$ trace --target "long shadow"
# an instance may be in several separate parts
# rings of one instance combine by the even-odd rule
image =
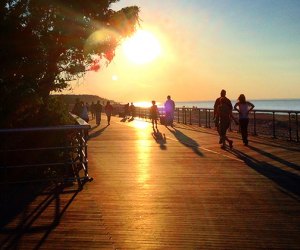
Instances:
[[[199,150],[199,144],[194,140],[175,128],[172,129],[168,127],[166,128],[175,136],[177,140],[185,146],[192,149],[197,155],[203,157],[203,153]]]
[[[168,149],[167,148],[165,144],[168,142],[166,142],[166,138],[165,134],[162,134],[158,129],[158,128],[153,127],[152,137],[153,137],[157,144],[158,143],[160,147],[160,149],[164,150]]]
[[[234,149],[233,149],[229,151],[237,157],[242,160],[250,167],[262,175],[268,178],[278,185],[284,193],[285,193],[298,200],[299,200],[300,190],[300,177],[297,175],[293,173],[286,171],[266,162],[262,161],[259,161],[252,157],[238,150]]]
[[[77,195],[79,191],[78,189],[65,191],[63,186],[53,186],[51,187],[43,185],[26,186],[22,185],[21,186],[13,188],[5,194],[1,194],[1,203],[0,211],[1,215],[0,226],[0,243],[1,249],[19,249],[23,237],[27,235],[39,233],[42,234],[41,238],[36,240],[36,246],[32,249],[39,249],[52,231],[56,228],[59,223],[62,216]],[[67,202],[64,206],[62,206],[60,196],[67,193],[73,193],[72,197]],[[38,221],[42,214],[47,214],[52,220],[48,223],[44,222],[39,224]],[[46,197],[34,206],[30,206],[37,198],[42,196]],[[55,211],[53,212],[53,206]]]
[[[106,126],[99,130],[93,132],[89,134],[89,138],[93,138],[98,136],[102,134],[103,132],[109,125],[106,125]]]
[[[284,159],[278,157],[272,154],[255,147],[251,145],[248,145],[248,148],[252,149],[252,150],[257,152],[264,156],[269,157],[269,158],[279,162],[280,163],[296,170],[300,170],[300,166],[294,163],[287,161]]]
[[[94,130],[99,126],[97,125],[95,125],[89,129],[89,133],[90,132]]]
[[[295,142],[288,142],[289,144],[289,146],[286,146],[281,143],[280,145],[270,142],[255,141],[255,144],[267,145],[268,146],[272,145],[272,147],[277,148],[279,148],[294,152],[300,153],[300,151],[299,144]],[[276,140],[278,139],[274,139],[272,140]],[[283,142],[281,141],[279,140],[279,142]],[[268,140],[270,140],[269,137]]]

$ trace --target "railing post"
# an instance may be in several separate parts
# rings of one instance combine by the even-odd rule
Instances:
[[[84,133],[85,137],[84,138],[85,142],[84,143],[84,147],[85,151],[84,160],[86,168],[85,178],[86,177],[88,177],[88,152],[87,148],[88,144],[87,146],[88,136],[88,129],[83,129],[85,130]]]
[[[177,120],[179,124],[180,122],[180,110],[181,109],[177,108],[177,112],[178,116],[177,114]]]
[[[256,126],[256,111],[252,111],[254,112],[253,117],[254,122],[253,127],[254,125],[253,131],[254,129],[253,134],[255,137],[257,135]]]
[[[208,128],[211,128],[211,126],[210,123],[211,125],[210,118],[210,109],[208,109]]]
[[[272,115],[272,119],[273,133],[273,138],[276,138],[276,133],[275,128],[276,130],[275,125],[275,113],[273,110]]]
[[[299,141],[299,134],[298,121],[298,114],[296,111],[296,139],[298,143]]]
[[[198,112],[198,124],[200,128],[201,126],[201,110],[199,107]]]
[[[292,140],[291,127],[291,114],[292,113],[288,112],[289,120],[288,128],[289,136],[289,140],[291,141]]]
[[[190,122],[189,124],[192,125],[192,109],[189,109],[189,116],[190,120],[189,118]]]

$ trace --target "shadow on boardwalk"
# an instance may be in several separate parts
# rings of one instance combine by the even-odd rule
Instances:
[[[1,216],[0,225],[0,243],[1,249],[19,249],[22,241],[24,241],[23,237],[35,234],[40,234],[40,239],[36,241],[36,246],[32,249],[39,249],[45,241],[50,233],[57,227],[62,216],[77,195],[80,190],[74,190],[64,191],[62,187],[48,186],[41,184],[18,184],[9,186],[9,190],[2,188],[1,191],[1,199],[0,212]],[[61,195],[68,193],[71,195],[69,199],[62,204],[61,199]],[[43,215],[47,214],[46,219]]]
[[[106,125],[106,126],[100,129],[101,130],[93,131],[93,132],[89,134],[89,137],[90,139],[98,136],[102,134],[103,132],[109,125]],[[90,131],[92,131],[91,129]]]
[[[156,142],[157,143],[159,144],[161,149],[164,150],[168,149],[167,148],[165,144],[168,142],[166,142],[166,138],[165,134],[162,134],[158,129],[153,127],[152,137],[153,137]]]
[[[172,129],[168,127],[166,128],[174,135],[177,140],[185,146],[192,149],[197,155],[203,157],[203,153],[199,150],[199,144],[194,140],[183,133],[179,130],[175,128]]]
[[[260,174],[268,178],[274,182],[282,188],[281,191],[288,194],[291,194],[293,198],[299,200],[300,192],[300,177],[293,173],[282,169],[269,163],[264,161],[260,161],[236,149],[233,149],[227,152],[230,152],[242,160],[250,167],[256,171]],[[299,166],[297,165],[282,159],[274,155],[261,150],[256,148],[250,145],[249,148],[261,154],[279,162],[289,167],[297,168],[298,170]]]

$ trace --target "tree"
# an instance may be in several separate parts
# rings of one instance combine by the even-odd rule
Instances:
[[[115,49],[122,39],[134,33],[136,26],[139,22],[138,14],[140,9],[136,6],[127,7],[117,11],[110,9],[111,4],[119,0],[1,0],[0,5],[0,88],[0,113],[2,121],[1,126],[16,126],[24,120],[33,119],[49,101],[49,96],[52,91],[60,91],[68,87],[68,83],[83,76],[89,70],[97,70],[111,61],[115,54]]]

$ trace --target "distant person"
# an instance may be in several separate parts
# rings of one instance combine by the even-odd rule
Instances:
[[[89,122],[88,109],[87,105],[85,104],[83,103],[85,102],[81,102],[81,114],[80,116],[84,121]]]
[[[107,101],[107,103],[105,107],[105,111],[107,118],[107,122],[109,126],[110,124],[111,116],[113,111],[113,107],[110,103],[110,101]]]
[[[153,128],[155,124],[156,129],[157,127],[158,114],[159,114],[158,108],[155,101],[153,100],[152,102],[152,106],[150,108],[150,117],[152,124]]]
[[[75,104],[72,110],[72,113],[78,116],[80,116],[82,112],[82,106],[79,98],[76,98]]]
[[[226,97],[221,97],[219,101],[219,104],[217,108],[216,115],[217,120],[218,118],[219,123],[217,127],[218,127],[218,131],[220,136],[220,144],[222,144],[220,148],[225,149],[226,145],[226,140],[229,144],[229,147],[232,148],[233,146],[233,141],[228,138],[226,134],[228,129],[230,126],[231,119],[233,119],[237,124],[237,122],[233,116],[232,113],[232,109],[230,105],[228,105],[228,102]]]
[[[95,105],[95,112],[96,122],[97,126],[99,126],[101,122],[101,118],[102,106],[100,102],[101,101],[97,101],[97,103]]]
[[[129,115],[129,103],[128,103],[124,105],[124,117],[126,120]]]
[[[165,117],[166,121],[165,121],[166,123],[165,124],[166,126],[171,125],[173,127],[174,116],[175,108],[175,102],[172,100],[170,94],[169,96],[168,94],[167,99],[164,105],[165,111]]]
[[[133,103],[131,103],[130,108],[129,106],[131,117],[132,121],[133,120],[135,116],[135,107]]]
[[[248,144],[248,132],[249,116],[249,112],[253,110],[255,106],[250,102],[246,101],[246,98],[244,94],[241,94],[238,98],[238,102],[234,105],[234,109],[238,111],[239,115],[239,121],[242,138],[244,145],[247,146]]]
[[[90,110],[92,118],[93,120],[95,117],[95,105],[93,101],[90,106]]]
[[[88,112],[88,114],[90,110],[90,106],[87,101],[86,104],[85,104]]]
[[[221,98],[225,98],[224,101],[232,111],[233,107],[231,102],[226,96],[226,90],[222,89],[220,93],[220,97],[215,100],[214,107],[214,114],[213,118],[215,123],[215,127],[216,127],[218,132],[219,132],[219,128],[218,128],[220,121],[219,123],[218,111],[220,103]],[[221,145],[221,136],[219,142]]]

